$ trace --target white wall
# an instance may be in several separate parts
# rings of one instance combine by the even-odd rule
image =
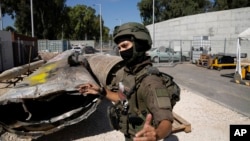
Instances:
[[[192,41],[194,36],[210,36],[211,44],[213,53],[221,52],[225,51],[227,53],[236,53],[236,43],[238,34],[250,27],[250,7],[246,8],[241,8],[232,10],[228,10],[216,12],[212,12],[182,17],[164,21],[163,22],[155,23],[155,34],[153,34],[153,25],[146,26],[150,32],[152,38],[155,37],[155,45],[157,45],[157,42],[161,42],[175,40],[186,40]],[[243,46],[241,52],[248,53],[248,59],[250,59],[250,42],[245,42]],[[186,46],[192,46],[189,42]]]

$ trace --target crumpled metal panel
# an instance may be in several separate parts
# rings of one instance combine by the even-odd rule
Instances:
[[[91,95],[84,96],[79,93],[78,92],[76,87],[81,84],[89,82],[98,84],[97,83],[87,69],[77,60],[78,56],[72,51],[66,51],[49,61],[29,76],[16,86],[0,96],[0,126],[7,132],[13,133],[22,136],[29,136],[32,138],[36,138],[59,130],[66,126],[77,123],[84,119],[85,119],[95,111],[100,101],[99,96]]]
[[[4,104],[9,102],[18,102],[20,98],[36,98],[62,91],[74,91],[79,84],[90,82],[92,83],[96,83],[93,79],[91,75],[89,74],[88,70],[81,65],[72,67],[71,68],[68,62],[68,60],[69,56],[73,55],[73,51],[67,51],[57,56],[41,67],[31,75],[28,77],[14,88],[5,93],[4,95],[0,96],[0,104]]]

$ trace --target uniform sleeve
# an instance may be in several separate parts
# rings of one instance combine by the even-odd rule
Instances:
[[[163,83],[163,82],[160,77],[159,77],[155,75],[151,75],[149,76],[148,76],[142,81],[141,86],[141,90],[143,97],[144,101],[146,102],[146,106],[153,115],[154,120],[157,125],[158,125],[160,121],[164,120],[168,120],[172,122],[173,122],[173,118],[171,102],[168,90],[167,89]]]

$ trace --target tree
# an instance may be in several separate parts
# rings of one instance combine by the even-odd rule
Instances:
[[[34,25],[34,29],[35,35],[37,38],[52,39],[56,39],[59,29],[61,32],[61,26],[63,22],[63,20],[67,20],[67,9],[65,3],[66,0],[42,0],[44,1],[33,0],[33,9]],[[15,18],[15,22],[14,24],[16,28],[18,33],[27,35],[31,35],[31,19],[30,0],[18,0],[20,1],[12,0],[2,0],[3,8],[3,14],[8,14],[12,16],[12,18]]]
[[[144,24],[147,25],[152,23],[152,0],[140,0],[142,1],[138,3],[137,6],[140,11],[140,15]]]
[[[232,0],[232,2],[230,6],[228,7],[231,9],[236,8],[249,7],[250,5],[250,1],[248,0]]]
[[[170,16],[168,17],[174,18],[190,15],[196,14],[200,12],[199,11],[198,3],[194,1],[190,0],[172,0],[170,3],[170,10],[168,12]]]
[[[14,18],[14,12],[17,8],[18,5],[17,5],[15,0],[0,0],[0,1],[2,8],[2,12],[3,16],[6,14],[10,15],[13,20]]]
[[[69,19],[67,16],[67,9],[65,4],[65,0],[52,0],[54,1],[48,0],[44,0],[42,1],[41,1],[34,3],[34,9],[37,9],[34,13],[35,20],[33,21],[37,21],[34,23],[37,25],[35,31],[38,38],[51,39],[57,39],[57,37],[61,30],[63,23],[66,23]]]
[[[68,7],[64,4],[66,0],[42,0],[44,1],[33,0],[33,8],[34,28],[35,36],[40,39],[61,39],[62,37],[65,39],[75,39],[73,40],[80,39],[80,40],[87,39],[94,39],[99,40],[100,30],[100,24],[99,15],[95,15],[96,11],[92,8],[84,5],[77,5],[73,7]],[[20,34],[31,35],[31,31],[30,0],[18,0],[20,1],[12,0],[2,0],[3,10],[3,14],[11,15],[13,19],[16,19],[14,24],[18,33]],[[102,19],[103,33],[103,38],[108,40],[108,35],[109,29],[104,26],[104,22]]]
[[[26,0],[21,0],[17,7],[17,10],[15,10],[16,16],[15,14],[16,20],[16,22],[14,24],[16,28],[18,33],[21,33],[27,35],[31,35],[31,23],[30,9],[29,5]],[[30,28],[26,28],[29,27],[30,27]]]
[[[15,32],[17,31],[11,26],[7,26],[5,29],[6,31]]]
[[[155,9],[154,7],[155,22],[158,22],[166,20],[173,18],[201,13],[206,12],[210,10],[212,6],[210,1],[208,0],[155,0]],[[153,2],[152,0],[140,0],[142,1],[138,3],[137,6],[140,11],[143,22],[146,25],[151,24],[153,19],[152,18],[153,6],[152,8]]]
[[[70,20],[69,22],[70,27],[72,30],[70,38],[73,39],[85,40],[83,39],[91,40],[99,40],[100,34],[100,18],[98,14],[96,17],[95,13],[96,11],[92,7],[88,7],[84,5],[77,5],[74,7],[70,8],[69,12],[68,12]],[[106,33],[107,27],[103,27],[104,23],[102,19],[102,31],[105,36],[104,37],[108,36],[108,33]]]
[[[36,25],[35,30],[35,36],[36,34],[38,38],[51,39],[57,39],[58,34],[61,33],[61,28],[63,23],[68,22],[66,21],[70,19],[67,16],[67,9],[65,4],[65,0],[47,0],[39,1],[35,0],[33,5],[35,10],[34,13],[34,24]]]
[[[250,5],[250,1],[248,0],[214,0],[214,4],[213,7],[215,11],[224,10],[239,8],[245,7],[249,7]]]

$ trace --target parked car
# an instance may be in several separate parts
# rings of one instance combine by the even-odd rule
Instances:
[[[162,61],[169,61],[167,62],[176,61],[180,61],[182,59],[184,62],[186,59],[185,55],[184,57],[183,55],[181,59],[181,55],[180,52],[176,52],[171,48],[164,47],[160,47],[158,48],[153,48],[146,52],[146,53],[149,57],[150,55],[151,61],[155,62]]]
[[[84,53],[87,54],[94,54],[96,51],[94,47],[90,46],[85,46],[84,49]]]
[[[71,48],[76,52],[80,54],[82,54],[82,48],[78,46]]]

